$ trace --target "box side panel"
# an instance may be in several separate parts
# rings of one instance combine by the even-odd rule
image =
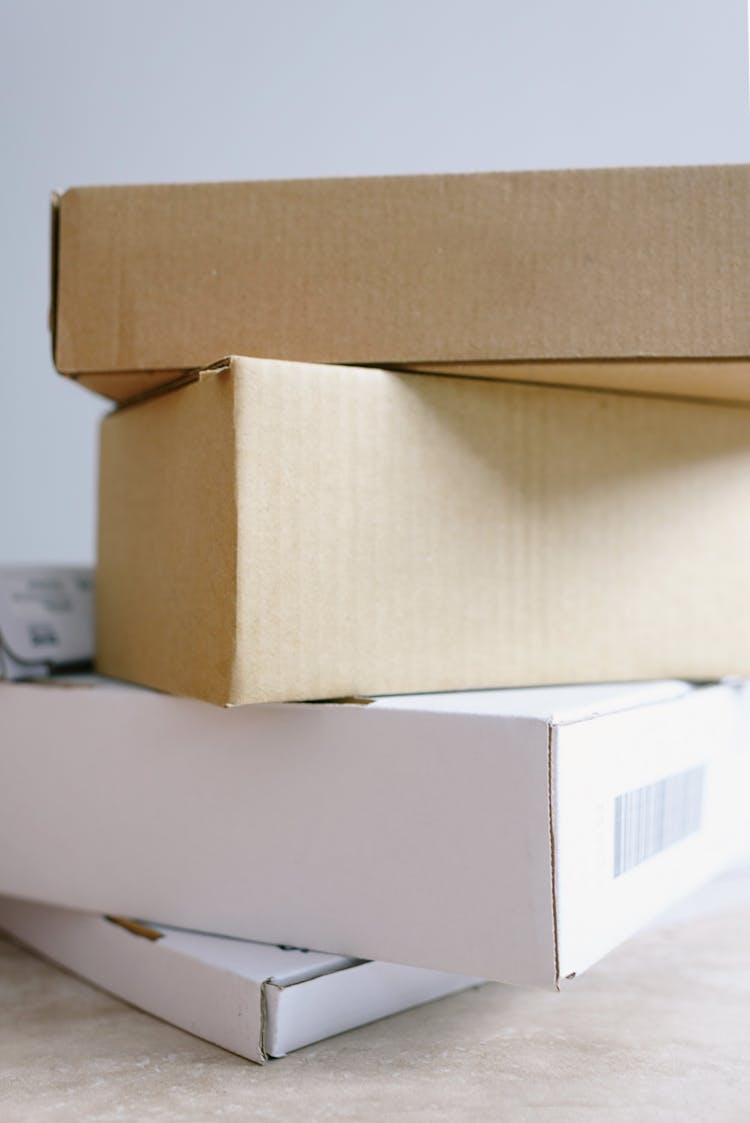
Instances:
[[[410,1008],[480,984],[481,979],[391,964],[368,962],[349,969],[289,987],[268,986],[265,991],[267,1018],[264,1039],[265,1052],[271,1057],[280,1057],[301,1047]]]
[[[556,896],[561,977],[585,969],[634,931],[738,857],[746,840],[746,797],[750,763],[746,694],[738,688],[720,686],[700,689],[682,699],[558,728],[555,737]]]
[[[744,602],[750,541],[750,411],[731,407],[365,370],[238,360],[240,566],[238,668],[234,701],[335,697],[534,684],[681,677],[700,679],[750,672],[750,645],[737,605]]]
[[[728,167],[626,169],[85,189],[65,192],[61,209],[57,363],[65,373],[192,368],[228,352],[312,361],[390,364],[518,359],[748,356],[750,347],[747,307],[750,300],[750,168]]]
[[[223,702],[228,698],[234,658],[237,524],[232,380],[228,372],[106,417],[101,427],[97,588],[96,593],[97,667],[105,674],[131,681],[146,680],[156,688]]]
[[[257,1063],[264,1063],[261,1041],[261,983],[213,967],[170,949],[167,939],[152,941],[115,926],[101,916],[0,897],[0,926],[31,948],[118,997],[185,1030]]]
[[[217,707],[142,691],[70,691],[0,685],[0,706],[13,736],[4,737],[0,763],[0,892],[126,916],[154,917],[182,927],[375,959],[521,983],[552,985],[554,969],[548,822],[546,724],[537,720],[392,712],[357,706]]]

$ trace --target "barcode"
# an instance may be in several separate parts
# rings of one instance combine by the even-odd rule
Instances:
[[[614,817],[614,877],[616,878],[698,830],[701,823],[705,766],[700,766],[665,778],[655,783],[621,794],[615,798]]]

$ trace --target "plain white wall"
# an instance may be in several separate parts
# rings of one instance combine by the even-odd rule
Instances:
[[[749,161],[746,16],[744,0],[368,0],[128,0],[0,0],[0,561],[88,560],[93,557],[96,422],[105,407],[98,399],[52,373],[46,326],[48,294],[48,200],[50,189],[77,184],[608,165]]]

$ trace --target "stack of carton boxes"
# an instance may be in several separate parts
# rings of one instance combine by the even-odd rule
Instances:
[[[44,795],[48,856],[7,868],[1,890],[69,906],[155,917],[172,924],[515,982],[553,983],[584,968],[665,903],[729,860],[737,845],[748,701],[742,681],[717,681],[750,674],[750,638],[745,620],[750,544],[750,167],[732,166],[71,189],[54,203],[52,328],[57,369],[117,403],[101,428],[96,664],[103,674],[180,698],[99,685],[77,740],[77,827],[73,840],[53,810],[59,774]],[[83,744],[115,727],[102,775]],[[32,730],[31,706],[19,700],[18,726]],[[29,731],[23,759],[45,751]],[[65,723],[68,697],[50,696]]]
[[[750,539],[750,412],[733,401],[750,396],[748,319],[750,171],[743,166],[72,190],[61,198],[56,220],[55,357],[60,370],[123,403],[102,429],[98,609],[98,663],[105,673],[222,704],[675,676],[703,679],[750,671],[750,652],[742,620]]]

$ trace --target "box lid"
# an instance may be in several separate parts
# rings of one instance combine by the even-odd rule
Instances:
[[[55,360],[60,371],[84,379],[93,389],[122,399],[229,352],[310,361],[401,366],[545,381],[717,396],[748,397],[737,361],[750,356],[750,165],[610,169],[173,185],[75,188],[62,195],[55,225],[52,305]],[[673,378],[661,362],[701,363],[699,371]]]

